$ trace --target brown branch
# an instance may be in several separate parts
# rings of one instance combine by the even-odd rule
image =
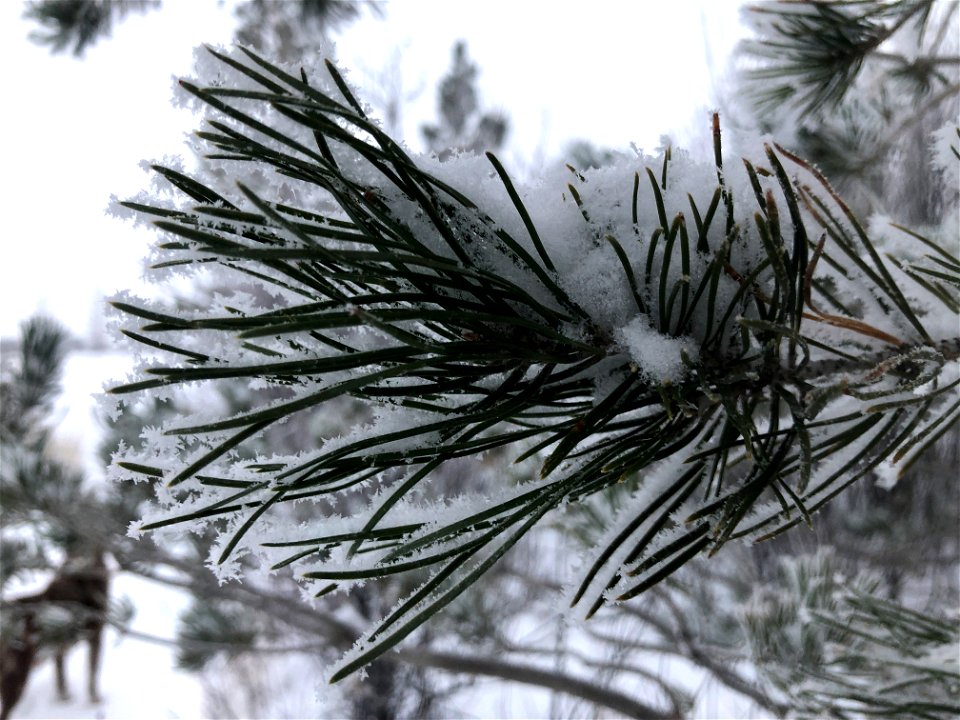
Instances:
[[[506,652],[529,656],[554,657],[560,652],[566,658],[571,658],[586,667],[600,671],[638,675],[659,687],[671,700],[673,713],[678,716],[682,716],[683,700],[683,689],[670,684],[661,674],[636,665],[612,660],[599,660],[592,658],[581,652],[566,647],[559,651],[553,647],[544,648],[530,647],[507,643],[499,645]],[[636,645],[631,642],[628,648],[633,649]]]
[[[617,610],[632,616],[651,627],[667,642],[658,651],[666,655],[671,655],[691,661],[708,672],[726,687],[752,700],[761,707],[780,716],[785,715],[786,709],[764,693],[762,689],[756,686],[732,669],[732,663],[727,659],[716,659],[716,649],[702,647],[693,638],[689,630],[677,617],[673,607],[671,613],[678,621],[679,628],[672,626],[661,617],[634,603],[624,603],[617,606]],[[589,634],[602,642],[613,643],[615,639],[598,632],[588,629]],[[619,643],[627,642],[630,647],[653,651],[652,647],[618,638]],[[537,579],[539,584],[559,592],[560,586],[545,580]],[[655,592],[660,588],[653,588],[654,594],[663,598],[667,591]]]
[[[678,717],[664,710],[653,707],[616,690],[599,687],[595,683],[555,670],[546,670],[492,658],[472,657],[422,648],[402,648],[397,652],[401,659],[422,667],[431,667],[454,673],[464,673],[498,678],[513,682],[531,685],[567,694],[609,709],[628,717],[646,720],[669,720]]]

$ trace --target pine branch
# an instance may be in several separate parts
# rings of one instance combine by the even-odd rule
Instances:
[[[157,268],[217,270],[226,284],[259,282],[272,300],[268,308],[237,300],[186,311],[124,300],[113,303],[134,325],[123,330],[158,359],[144,366],[139,380],[112,389],[120,398],[246,380],[263,390],[250,409],[227,417],[198,414],[147,433],[149,446],[128,451],[116,464],[118,476],[156,483],[160,501],[141,529],[156,530],[228,520],[216,552],[227,573],[236,554],[255,550],[273,567],[295,566],[322,592],[383,577],[417,572],[421,585],[376,626],[334,677],[341,677],[395,646],[476,582],[536,524],[560,507],[601,494],[639,472],[644,481],[601,538],[575,597],[592,614],[607,601],[629,599],[654,586],[700,553],[715,554],[731,539],[771,537],[801,522],[879,464],[926,446],[957,419],[951,366],[960,339],[931,335],[929,308],[956,307],[960,262],[937,269],[958,283],[917,284],[917,272],[885,261],[854,214],[815,168],[778,145],[765,147],[763,165],[746,162],[744,178],[722,168],[719,123],[715,119],[715,168],[675,165],[672,154],[643,159],[649,188],[632,165],[620,185],[583,173],[566,186],[573,203],[559,210],[512,183],[499,162],[466,176],[455,162],[425,170],[370,120],[334,66],[325,67],[330,80],[290,73],[247,50],[228,55],[210,50],[233,83],[181,83],[208,111],[211,173],[190,178],[170,169],[158,171],[184,199],[175,208],[145,198],[122,205],[153,218],[163,234]],[[373,424],[289,456],[251,457],[250,444],[270,427],[306,421],[340,398],[354,398],[372,410]],[[434,486],[445,463],[500,449],[540,462],[538,477],[497,488],[493,496],[444,497]],[[305,501],[338,504],[344,518],[322,513],[301,529],[284,526],[285,507]],[[573,283],[586,257],[601,258],[605,271]],[[275,176],[302,206],[279,201]],[[470,179],[483,203],[456,187]],[[565,211],[564,229],[550,224],[550,215]]]
[[[906,716],[936,719],[954,717],[960,708],[957,690],[958,672],[955,649],[960,638],[955,618],[939,617],[911,610],[900,604],[880,597],[877,580],[865,575],[845,579],[840,566],[829,553],[781,561],[780,573],[784,581],[779,593],[758,593],[746,609],[745,628],[756,659],[766,678],[788,698],[793,711],[800,717],[818,717],[828,712],[864,716]]]
[[[938,66],[956,64],[956,57],[934,54],[920,55],[911,60],[879,48],[912,22],[921,28],[926,26],[934,6],[932,0],[903,0],[896,2],[849,0],[827,3],[816,0],[798,0],[749,6],[748,18],[756,26],[757,38],[742,44],[743,50],[758,62],[746,72],[758,107],[771,109],[785,103],[800,109],[803,117],[827,107],[836,108],[848,93],[867,62],[873,60],[896,64],[891,74],[912,74],[927,83],[936,75]]]

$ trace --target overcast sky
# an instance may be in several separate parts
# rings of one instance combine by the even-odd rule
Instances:
[[[103,215],[111,194],[130,197],[149,182],[139,162],[182,152],[182,136],[196,127],[193,117],[170,106],[172,76],[190,74],[193,48],[202,43],[229,44],[234,25],[229,2],[225,8],[216,0],[165,0],[162,10],[126,17],[111,37],[90,49],[81,61],[69,55],[53,56],[26,38],[32,27],[21,18],[23,2],[0,2],[0,47],[4,48],[3,172],[0,176],[5,220],[1,238],[3,274],[0,284],[0,336],[15,336],[20,322],[39,310],[62,320],[77,336],[89,336],[100,328],[103,296],[139,286],[150,235]],[[626,150],[631,143],[651,151],[664,133],[682,140],[692,127],[705,124],[733,44],[740,38],[737,2],[725,0],[646,2],[597,1],[564,5],[555,2],[396,0],[380,18],[368,12],[337,35],[339,57],[356,84],[378,84],[384,77],[399,78],[410,101],[404,109],[404,135],[413,149],[420,149],[418,125],[435,118],[437,82],[449,66],[452,44],[462,38],[479,69],[483,107],[502,110],[510,118],[511,132],[504,160],[519,173],[534,173],[538,163],[559,156],[570,139],[585,138],[600,145]]]

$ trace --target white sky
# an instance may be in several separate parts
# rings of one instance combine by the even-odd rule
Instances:
[[[149,182],[138,162],[183,152],[182,136],[196,127],[193,117],[170,107],[172,76],[190,74],[193,48],[201,43],[230,43],[233,27],[232,9],[214,0],[165,0],[162,10],[126,17],[111,37],[91,48],[81,62],[68,55],[53,56],[26,38],[32,26],[22,20],[22,2],[0,2],[0,46],[3,50],[4,111],[0,123],[4,142],[0,192],[5,216],[0,243],[0,336],[15,336],[21,321],[40,309],[63,321],[78,336],[98,332],[104,296],[138,286],[151,234],[103,216],[111,194],[130,197]],[[420,149],[418,126],[436,118],[436,84],[449,67],[452,44],[463,38],[480,70],[479,86],[485,108],[500,109],[510,117],[511,132],[504,158],[518,172],[531,173],[540,161],[557,157],[570,139],[585,138],[600,146],[655,148],[662,133],[683,139],[694,126],[705,125],[732,46],[742,35],[734,0],[608,1],[569,4],[533,1],[395,0],[380,19],[366,12],[361,20],[347,26],[337,40],[341,64],[352,69],[351,80],[360,85],[391,73],[414,98],[404,109],[404,135],[413,149]]]

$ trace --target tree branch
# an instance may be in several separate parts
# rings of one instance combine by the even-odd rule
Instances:
[[[666,720],[677,718],[674,714],[655,708],[618,691],[599,687],[593,683],[556,670],[545,670],[490,658],[471,657],[421,648],[402,648],[397,652],[401,659],[420,666],[436,668],[455,673],[465,673],[499,678],[513,682],[537,686],[574,696],[607,708],[629,717],[647,720]]]
[[[775,713],[781,718],[785,715],[790,707],[778,703],[758,687],[744,679],[727,664],[720,663],[699,645],[694,638],[683,609],[678,606],[666,591],[656,587],[657,594],[669,609],[677,625],[677,639],[686,649],[686,655],[694,662],[708,671],[729,688],[751,699],[760,706]]]

